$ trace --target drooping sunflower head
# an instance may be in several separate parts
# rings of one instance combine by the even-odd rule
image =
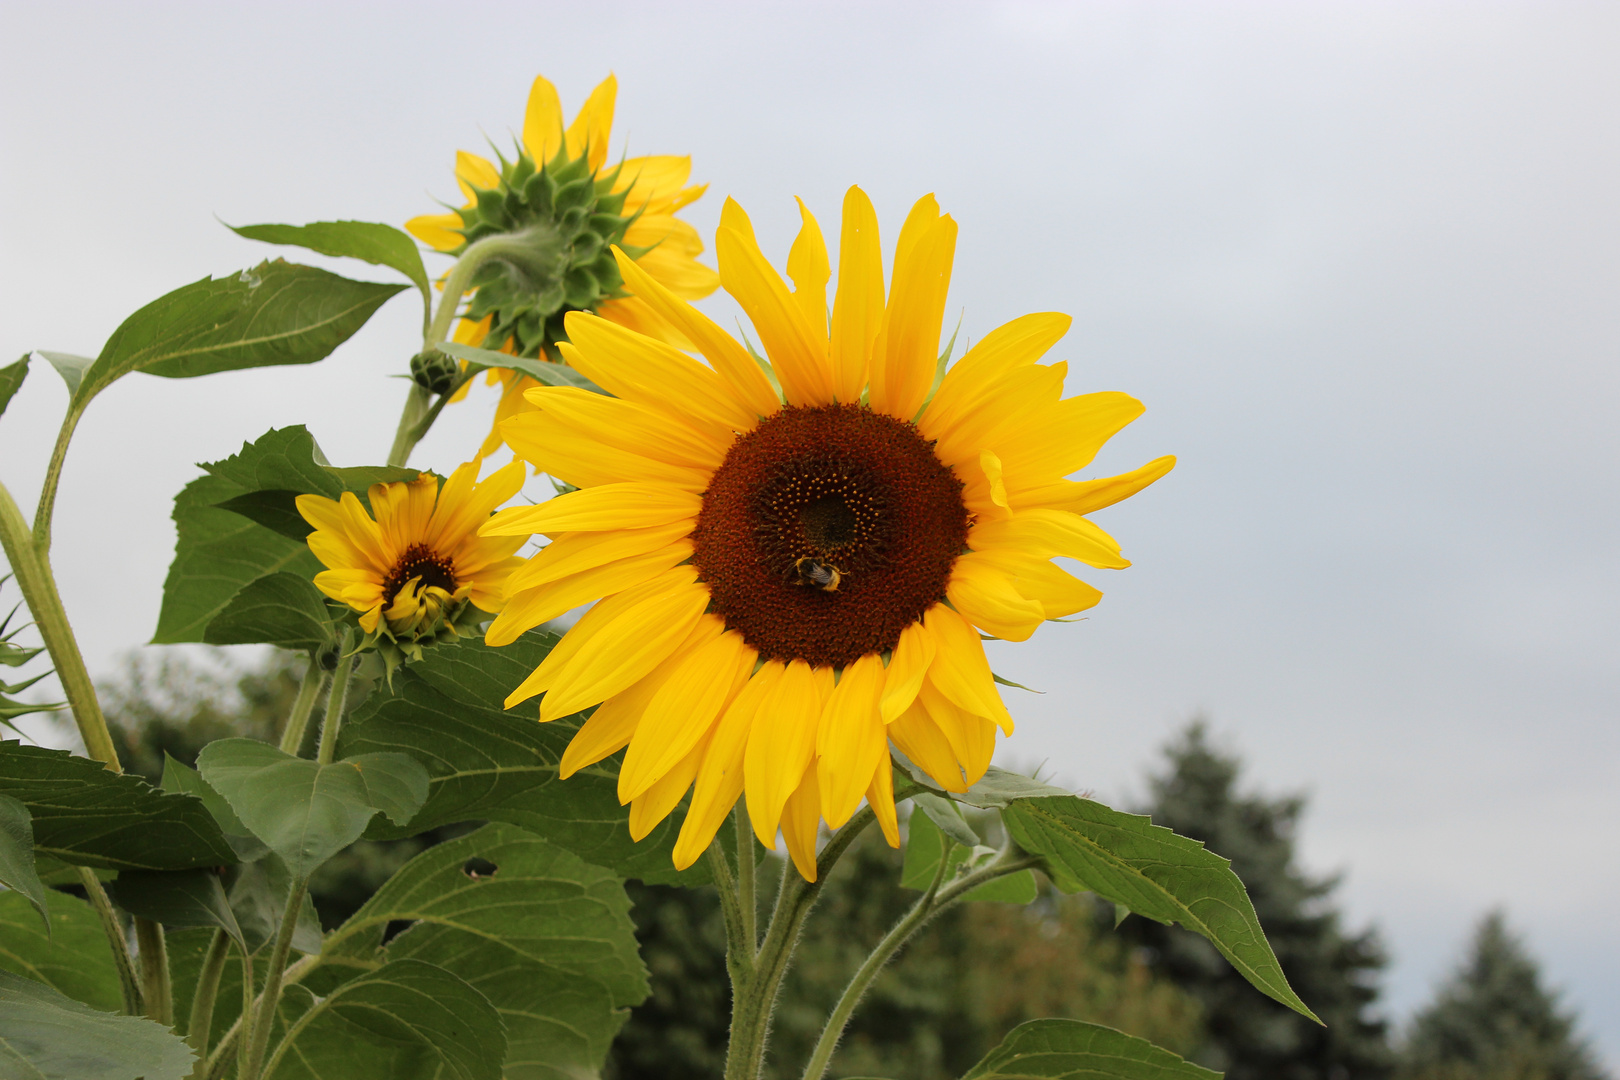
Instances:
[[[625,282],[707,361],[585,313],[569,316],[563,356],[614,398],[555,387],[528,391],[534,411],[506,421],[503,435],[519,456],[577,489],[538,506],[502,511],[482,529],[488,536],[547,534],[553,541],[507,582],[508,604],[486,635],[496,646],[581,603],[600,600],[508,700],[509,707],[540,693],[543,722],[597,705],[564,754],[563,775],[624,749],[619,788],[635,836],[644,836],[693,790],[674,856],[678,867],[695,861],[740,796],[759,839],[770,846],[779,829],[800,872],[813,880],[818,823],[841,826],[866,799],[891,843],[897,843],[890,747],[948,790],[963,791],[987,770],[999,731],[1013,730],[980,639],[1027,640],[1040,624],[1093,606],[1102,594],[1050,560],[1060,556],[1101,568],[1126,567],[1116,542],[1082,515],[1126,498],[1169,471],[1174,459],[1163,457],[1129,474],[1094,480],[1071,479],[1142,407],[1125,393],[1062,396],[1066,365],[1037,362],[1069,327],[1066,315],[1030,314],[989,333],[950,368],[938,354],[957,226],[928,196],[918,202],[901,229],[886,290],[876,215],[863,192],[852,188],[844,203],[837,288],[828,312],[829,257],[817,222],[801,202],[802,227],[786,261],[791,290],[762,255],[743,210],[728,200],[716,241],[722,283],[752,320],[766,356],[751,352],[620,254]]]
[[[440,487],[439,477],[424,472],[415,481],[375,484],[367,491],[371,511],[351,492],[335,501],[315,494],[297,498],[298,511],[313,528],[307,540],[312,551],[327,568],[313,579],[322,593],[351,607],[365,636],[362,647],[376,647],[392,669],[405,658],[420,659],[422,646],[476,632],[477,625],[503,607],[505,581],[523,562],[513,554],[524,543],[521,537],[481,537],[477,532],[497,506],[513,497],[522,486],[526,470],[515,461],[479,484],[477,463],[462,464]]]

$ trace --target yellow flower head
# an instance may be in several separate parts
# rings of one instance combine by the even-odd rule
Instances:
[[[627,747],[618,785],[636,838],[643,836],[695,788],[674,855],[678,868],[694,862],[740,795],[760,841],[772,846],[779,827],[800,873],[813,880],[818,822],[837,828],[867,799],[891,844],[898,844],[889,743],[946,789],[961,792],[986,772],[998,730],[1012,731],[979,636],[1025,641],[1042,622],[1092,607],[1102,594],[1049,561],[1058,555],[1106,569],[1128,566],[1114,540],[1082,516],[1132,495],[1171,469],[1169,456],[1120,477],[1070,480],[1143,406],[1122,392],[1063,397],[1066,363],[1036,363],[1070,326],[1064,314],[1030,314],[994,330],[947,370],[937,356],[957,227],[929,195],[918,202],[900,231],[887,298],[876,216],[864,192],[852,187],[844,203],[837,288],[828,319],[829,257],[816,221],[801,203],[802,228],[786,260],[791,290],[761,254],[746,214],[728,200],[716,241],[722,283],[753,321],[770,366],[622,255],[626,283],[709,362],[587,313],[569,316],[567,360],[614,397],[549,386],[527,393],[536,410],[505,422],[504,436],[519,456],[580,489],[536,506],[502,511],[480,530],[487,536],[547,534],[553,542],[508,580],[508,604],[486,634],[495,646],[586,601],[600,599],[507,701],[508,707],[540,693],[543,722],[598,705],[563,756],[563,776]]]
[[[460,465],[440,489],[439,478],[424,472],[415,481],[375,484],[367,492],[374,518],[354,494],[346,491],[338,502],[318,495],[299,495],[296,508],[314,530],[308,537],[309,548],[327,568],[313,579],[320,591],[360,613],[358,622],[370,645],[381,647],[392,667],[403,656],[419,659],[422,645],[470,631],[480,619],[478,611],[494,614],[503,608],[505,581],[524,562],[513,554],[524,542],[522,537],[481,537],[477,530],[500,504],[512,498],[524,484],[525,468],[514,461],[479,484],[477,463]]]
[[[702,194],[707,185],[689,186],[690,157],[670,156],[633,157],[606,169],[617,83],[611,75],[597,87],[566,130],[556,88],[542,76],[533,82],[516,159],[498,166],[475,154],[457,152],[456,178],[467,203],[457,212],[412,218],[406,229],[433,247],[456,256],[486,236],[520,237],[520,251],[490,260],[472,280],[473,295],[454,336],[458,342],[528,357],[556,360],[556,343],[566,340],[565,319],[572,312],[584,310],[682,346],[686,344],[627,288],[611,249],[618,245],[646,274],[679,297],[699,300],[719,285],[715,272],[695,261],[704,246],[695,229],[675,214]],[[496,423],[524,408],[523,392],[539,384],[510,371],[490,371],[490,381],[506,384]],[[500,445],[498,430],[485,442],[481,457]]]

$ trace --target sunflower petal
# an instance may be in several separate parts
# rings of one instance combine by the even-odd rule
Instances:
[[[867,800],[874,812],[881,830],[889,846],[897,849],[901,846],[893,790],[893,765],[885,747],[885,752],[874,773],[872,781],[867,791]]]
[[[650,701],[621,767],[618,790],[621,803],[637,797],[689,754],[748,681],[756,654],[745,645],[740,634],[716,634],[693,652]]]
[[[884,669],[880,655],[867,653],[845,668],[822,713],[816,743],[820,789],[819,804],[830,827],[837,828],[849,820],[868,787],[879,760],[886,756],[887,739],[878,700],[884,688]]]
[[[1177,462],[1175,456],[1163,456],[1125,474],[1079,482],[1064,480],[1040,487],[1022,490],[1012,499],[1015,509],[1045,507],[1080,514],[1088,514],[1115,504],[1135,494],[1169,473]]]
[[[948,369],[924,415],[932,428],[948,429],[994,398],[1000,382],[1011,370],[1037,362],[1071,328],[1072,317],[1059,313],[1033,313],[1019,317],[991,331]]]
[[[537,76],[531,86],[522,131],[522,140],[533,161],[542,165],[550,161],[563,142],[563,115],[558,94],[554,85],[543,76]]]
[[[564,323],[572,344],[561,349],[574,367],[615,395],[668,413],[673,417],[697,426],[713,428],[718,435],[748,429],[755,423],[755,414],[743,407],[719,374],[673,347],[584,312],[569,313]]]
[[[957,228],[954,220],[947,216],[938,219],[907,247],[904,231],[897,256],[882,334],[882,355],[874,357],[871,378],[870,402],[873,409],[909,421],[917,415],[931,389],[938,362],[941,329],[954,256]]]
[[[970,786],[963,781],[959,764],[949,741],[930,717],[920,701],[915,703],[887,727],[888,736],[901,753],[946,791],[962,793]]]
[[[769,721],[755,724],[750,733],[744,763],[748,811],[757,837],[767,846],[773,846],[784,803],[798,785],[812,757],[825,694],[831,683],[831,669],[813,669],[802,660],[793,660],[762,710]]]
[[[885,673],[885,682],[881,702],[881,716],[885,723],[891,722],[908,708],[915,699],[927,670],[933,661],[937,648],[934,638],[921,623],[913,623],[902,631]]]
[[[817,877],[816,844],[821,815],[820,786],[818,779],[818,763],[812,759],[797,787],[785,801],[781,819],[781,831],[791,859],[805,881],[815,882]]]
[[[843,206],[838,283],[832,316],[829,352],[834,398],[843,403],[856,403],[866,387],[873,344],[883,323],[884,284],[878,220],[870,200],[858,186],[847,191]]]
[[[801,199],[796,199],[801,215],[801,229],[790,249],[787,264],[788,277],[794,282],[794,298],[803,314],[806,325],[825,348],[826,331],[828,323],[826,289],[830,276],[830,265],[824,240],[817,221]]]
[[[611,74],[594,89],[566,132],[566,143],[570,157],[578,158],[582,152],[586,153],[590,169],[594,172],[600,169],[606,160],[614,114],[617,86],[616,77]]]
[[[673,853],[675,869],[683,870],[696,861],[710,845],[719,826],[744,790],[746,748],[758,714],[785,675],[785,666],[779,663],[766,662],[753,676],[727,709],[716,728],[699,769],[691,802]]]
[[[691,786],[711,736],[706,731],[698,744],[691,751],[641,794],[631,801],[628,822],[631,840],[639,842],[668,816]]]
[[[925,626],[935,639],[938,651],[927,678],[949,699],[964,710],[994,721],[1010,734],[1013,724],[996,688],[981,641],[962,616],[942,604],[930,609],[925,616]]]
[[[789,405],[812,406],[827,404],[832,400],[830,376],[825,347],[825,335],[810,328],[802,309],[751,238],[732,228],[721,227],[716,236],[716,248],[723,288],[738,302],[753,323],[780,382]]]
[[[955,560],[947,590],[947,598],[955,609],[970,622],[996,637],[1015,642],[1027,640],[1047,617],[1041,605],[1022,596],[1004,572],[969,553]]]
[[[548,534],[655,527],[682,521],[694,520],[701,505],[701,497],[695,492],[657,483],[615,483],[569,492],[534,506],[515,507],[500,511],[479,530],[481,536]]]
[[[510,644],[527,631],[601,597],[641,585],[690,558],[693,548],[690,540],[682,540],[644,554],[624,558],[511,594],[501,613],[486,631],[485,643],[497,647]]]

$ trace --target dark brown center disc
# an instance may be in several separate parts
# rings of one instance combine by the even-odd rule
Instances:
[[[391,604],[398,593],[412,578],[421,578],[421,589],[436,586],[454,595],[457,587],[453,567],[449,559],[437,555],[423,545],[413,545],[406,552],[384,580],[384,606]]]
[[[855,404],[784,409],[735,442],[706,490],[693,535],[693,561],[712,594],[712,609],[764,657],[782,661],[802,659],[814,666],[844,666],[866,654],[894,648],[902,630],[944,597],[953,562],[964,549],[970,520],[958,479],[911,424]]]

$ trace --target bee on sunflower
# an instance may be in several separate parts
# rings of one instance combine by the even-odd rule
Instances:
[[[1102,594],[1049,561],[1061,555],[1102,569],[1128,566],[1115,540],[1083,516],[1128,497],[1170,471],[1175,459],[1164,456],[1128,474],[1086,481],[1070,480],[1143,406],[1123,392],[1062,397],[1067,365],[1037,363],[1072,321],[1058,313],[1027,314],[990,333],[948,369],[937,356],[958,228],[929,195],[916,203],[900,231],[886,297],[877,216],[864,192],[852,187],[844,200],[837,289],[828,315],[829,258],[817,221],[800,202],[802,227],[786,259],[791,289],[764,258],[743,209],[727,200],[716,239],[721,282],[752,320],[766,356],[757,357],[621,252],[614,253],[628,287],[709,361],[707,365],[662,341],[584,312],[567,316],[566,360],[614,397],[544,386],[526,392],[533,410],[503,423],[504,438],[519,457],[577,489],[538,505],[502,510],[479,530],[488,537],[550,536],[552,542],[508,579],[506,605],[485,636],[495,646],[582,603],[598,601],[506,701],[508,708],[539,695],[542,722],[597,706],[564,753],[563,776],[625,748],[618,789],[639,840],[693,790],[673,858],[681,869],[699,858],[740,796],[759,840],[772,847],[779,829],[801,874],[814,881],[818,824],[840,827],[867,799],[889,843],[898,844],[889,744],[949,791],[963,791],[986,772],[998,732],[1012,732],[980,635],[1023,642],[1044,622],[1092,607]]]
[[[457,342],[523,357],[557,361],[557,343],[566,340],[566,316],[584,310],[635,330],[686,345],[625,283],[611,248],[625,252],[646,275],[677,296],[693,301],[711,294],[719,284],[714,271],[696,261],[704,246],[694,227],[675,215],[702,195],[707,185],[689,185],[690,157],[665,155],[631,158],[606,166],[618,84],[612,75],[595,88],[571,124],[565,125],[556,88],[542,76],[534,79],[514,160],[494,163],[474,153],[457,152],[455,175],[466,204],[452,212],[414,217],[405,227],[420,240],[445,253],[459,258],[483,240],[497,239],[499,252],[481,263],[467,285],[472,294],[452,337]],[[487,380],[503,387],[493,429],[478,453],[482,459],[501,445],[500,423],[528,407],[523,394],[540,383],[509,369],[490,369]],[[468,385],[464,383],[451,400],[464,398]]]

